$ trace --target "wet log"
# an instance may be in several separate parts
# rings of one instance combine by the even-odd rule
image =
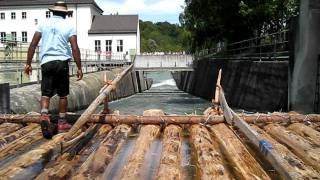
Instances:
[[[25,135],[37,128],[38,130],[40,129],[38,124],[31,124],[18,130],[4,137],[0,138],[0,150],[4,148],[5,146],[6,145]]]
[[[10,143],[5,145],[1,150],[0,153],[0,160],[3,160],[15,154],[22,149],[26,149],[29,146],[35,143],[41,141],[39,140],[43,139],[42,133],[39,127],[37,127],[37,128],[25,135],[26,136],[21,137]]]
[[[84,138],[78,141],[76,145],[71,147],[66,153],[62,154],[56,161],[51,164],[47,166],[43,172],[37,176],[36,180],[40,180],[59,179],[67,179],[71,178],[73,170],[74,165],[78,162],[79,158],[74,158],[76,154],[78,154],[88,143],[99,129],[99,125],[94,125],[87,129]],[[110,130],[112,128],[108,125],[107,124],[108,128],[106,129]],[[104,128],[101,129],[104,130]]]
[[[14,179],[28,175],[28,178],[32,179],[33,178],[40,172],[43,167],[41,169],[41,166],[42,166],[47,163],[51,159],[53,155],[52,151],[56,146],[58,144],[62,141],[64,135],[60,134],[56,136],[53,139],[42,145],[38,148],[28,152],[25,154],[21,156],[14,162],[0,171],[0,177],[8,177],[8,179]],[[34,168],[32,168],[36,166],[40,166],[38,169]]]
[[[181,158],[182,134],[181,136],[182,130],[182,128],[178,126],[172,125],[170,125],[165,128],[163,136],[163,147],[160,161],[160,165],[157,177],[157,179],[162,180],[175,180],[182,179]]]
[[[207,124],[217,124],[225,122],[224,117],[220,115],[200,116],[202,115],[190,115],[186,116],[182,115],[175,115],[149,116],[122,115],[99,115],[95,114],[91,115],[87,123],[93,123],[112,124],[116,123],[125,124],[166,124],[164,125],[173,124],[200,124],[198,123]],[[296,123],[309,121],[312,122],[320,122],[320,115],[313,114],[305,115],[294,114],[278,113],[271,114],[252,114],[248,115],[244,114],[238,114],[238,116],[248,123],[260,124],[277,123]],[[5,115],[0,115],[0,122],[20,123],[40,123],[40,115],[7,115],[3,114]],[[80,115],[73,115],[69,114],[67,117],[71,122],[75,122]]]
[[[232,179],[229,172],[226,168],[223,162],[223,157],[219,149],[215,144],[218,144],[211,137],[209,132],[204,126],[196,125],[192,125],[189,130],[190,132],[190,138],[192,143],[196,158],[197,170],[197,174],[200,179],[213,179],[211,180],[218,179]]]
[[[313,143],[319,146],[320,148],[320,132],[317,131],[310,127],[300,123],[293,123],[295,124],[291,124],[288,128],[290,130],[303,137]]]
[[[241,177],[243,179],[271,179],[259,164],[252,156],[238,138],[226,125],[221,123],[222,124],[215,125],[210,127],[211,132],[212,132],[221,146],[228,159],[232,162],[234,169],[235,167],[235,172],[237,175],[237,177]]]
[[[14,132],[23,127],[22,124],[5,123],[4,123],[0,125],[0,137],[3,137],[8,135],[13,132]]]
[[[91,171],[91,166],[94,162],[94,157],[96,149],[92,149],[89,151],[88,147],[85,151],[86,153],[90,154],[89,156],[77,171],[73,176],[72,179],[78,180],[79,179],[93,179],[90,173]],[[110,134],[110,132],[112,129],[113,128],[109,125],[103,125],[99,130],[96,135],[93,139],[94,140],[97,142],[98,142],[103,139]],[[81,155],[83,155],[82,152]]]
[[[116,89],[117,84],[119,83],[121,79],[131,71],[134,65],[134,63],[132,63],[132,64],[119,74],[110,84],[111,85],[108,84],[100,90],[100,94],[98,96],[89,106],[76,122],[64,137],[66,140],[70,140],[74,133],[75,134],[90,118],[90,117],[94,112],[99,105],[104,101],[107,96],[109,96],[110,92]]]
[[[269,141],[272,145],[275,152],[280,155],[281,159],[281,168],[277,169],[277,171],[282,171],[281,175],[282,174],[288,174],[286,175],[288,176],[283,178],[295,180],[306,179],[317,179],[320,175],[318,172],[317,172],[311,167],[307,165],[299,158],[294,154],[286,147],[278,142],[274,139],[268,134],[264,131],[258,127],[254,125],[251,126],[265,139]]]
[[[124,142],[128,136],[131,132],[132,128],[130,126],[126,125],[120,125],[116,127],[104,138],[104,139],[99,146],[97,150],[93,153],[89,160],[86,164],[86,166],[85,170],[81,170],[75,177],[75,179],[88,179],[86,178],[95,179],[100,179],[103,174],[105,170],[105,169],[112,159],[122,146]]]
[[[146,153],[150,147],[152,142],[159,136],[160,131],[160,127],[155,125],[146,125],[141,127],[139,135],[136,142],[133,151],[133,153],[130,157],[127,163],[124,167],[122,171],[121,178],[119,179],[141,179],[140,174],[141,168],[144,161],[144,158]],[[161,111],[157,110],[149,110],[142,113],[145,115],[152,115],[156,116],[163,115],[165,114]]]
[[[314,145],[302,137],[293,133],[293,132],[286,130],[285,127],[281,126],[277,124],[271,124],[264,127],[267,133],[268,133],[274,138],[281,143],[286,145],[287,146],[299,157],[306,163],[319,171],[320,169],[320,148]]]

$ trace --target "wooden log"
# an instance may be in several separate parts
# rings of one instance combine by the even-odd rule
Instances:
[[[192,125],[189,130],[190,132],[190,138],[195,152],[197,168],[197,174],[200,179],[213,179],[211,180],[218,179],[232,179],[230,173],[226,168],[223,162],[223,157],[218,147],[213,144],[217,143],[211,137],[209,132],[204,126],[196,125]]]
[[[237,177],[241,177],[243,179],[267,179],[265,180],[271,179],[259,164],[252,156],[248,151],[246,148],[237,137],[225,124],[221,123],[222,124],[215,125],[210,127],[210,129],[213,133],[217,140],[221,146],[228,159],[231,161],[234,166]]]
[[[133,152],[133,153],[127,163],[124,167],[122,171],[121,178],[119,179],[141,179],[140,174],[140,170],[142,166],[146,152],[147,152],[151,144],[159,135],[160,131],[160,127],[155,125],[146,125],[141,127],[140,132],[134,147]],[[149,110],[142,113],[145,115],[156,115],[154,116],[164,115],[163,111],[157,110]]]
[[[295,124],[291,124],[288,128],[290,130],[303,137],[316,145],[318,145],[320,148],[320,132],[317,131],[310,127],[300,123],[293,123]]]
[[[93,123],[112,124],[116,123],[127,124],[178,124],[197,124],[201,123],[206,124],[217,124],[225,122],[224,117],[220,115],[212,115],[208,116],[198,115],[187,115],[189,116],[181,115],[173,115],[153,116],[155,117],[149,116],[121,115],[101,115],[93,114],[87,122],[88,123]],[[248,115],[244,114],[238,114],[238,116],[248,123],[260,124],[277,123],[294,123],[310,121],[311,122],[320,122],[320,115],[311,114],[307,115],[303,115],[280,113],[275,113],[271,114],[252,114]],[[26,123],[40,123],[40,115],[10,115],[2,114],[0,117],[0,122],[19,123],[17,124]],[[67,117],[70,121],[74,122],[78,119],[79,115],[72,115],[70,113]]]
[[[119,125],[110,132],[104,139],[96,150],[92,154],[88,162],[86,163],[85,164],[84,169],[83,167],[75,177],[74,175],[74,179],[100,179],[103,174],[107,166],[116,153],[117,153],[122,146],[125,140],[131,132],[132,128],[130,126],[126,125]]]
[[[54,136],[52,140],[48,140],[48,141],[37,148],[24,154],[18,158],[12,163],[8,166],[0,170],[0,177],[7,177],[11,179],[15,179],[19,177],[24,176],[27,174],[30,179],[34,178],[43,168],[44,165],[49,162],[51,158],[55,158],[56,156],[60,155],[62,147],[61,148],[61,143],[63,139],[64,134],[59,134],[55,136]],[[75,135],[79,135],[82,131],[78,131]]]
[[[21,124],[5,123],[4,123],[0,125],[0,137],[3,137],[8,135],[13,132],[14,132],[23,127]]]
[[[19,138],[12,142],[8,144],[7,144],[1,149],[0,154],[0,160],[3,160],[15,154],[22,149],[28,148],[31,145],[35,143],[41,141],[39,140],[43,139],[42,133],[39,127],[35,128],[35,129],[24,136]]]
[[[286,179],[290,179],[295,180],[306,179],[318,179],[320,176],[320,174],[317,172],[311,167],[307,165],[287,148],[283,145],[278,142],[269,135],[264,131],[258,127],[254,125],[251,126],[265,139],[269,141],[272,145],[274,149],[274,151],[282,157],[281,162],[281,170],[287,173],[289,178]]]
[[[89,156],[77,171],[78,172],[74,173],[72,179],[92,179],[91,174],[89,173],[91,169],[91,165],[95,162],[93,160],[95,153],[96,149],[91,149],[90,152],[87,148],[84,152],[90,154]],[[109,125],[103,125],[99,130],[93,140],[98,141],[98,142],[103,139],[110,134],[110,132],[112,129],[113,128]],[[80,154],[83,155],[83,153]]]
[[[108,127],[103,127],[99,129],[100,125],[92,125],[86,132],[84,138],[79,141],[76,145],[77,146],[72,146],[68,151],[61,156],[52,164],[47,167],[46,168],[42,173],[37,176],[36,180],[63,179],[67,179],[71,178],[73,170],[75,165],[79,160],[79,158],[74,158],[76,154],[78,154],[88,143],[91,139],[96,133],[98,131],[103,131],[103,133],[107,133],[112,128],[108,125],[104,125]]]
[[[76,122],[64,137],[66,140],[70,140],[73,135],[74,134],[87,122],[96,109],[104,100],[110,93],[111,91],[115,90],[115,89],[117,85],[123,77],[131,71],[134,65],[134,63],[131,64],[133,65],[131,65],[123,71],[112,81],[110,85],[109,84],[102,88],[99,95],[98,96],[89,106]]]
[[[27,134],[37,128],[38,129],[40,129],[38,124],[33,124],[35,123],[31,124],[16,131],[6,136],[1,138],[0,141],[0,150],[4,148],[5,146],[6,145],[19,138]]]
[[[281,143],[286,145],[287,146],[299,157],[306,163],[319,171],[320,169],[320,148],[315,146],[311,143],[302,137],[291,132],[285,129],[284,127],[277,124],[271,124],[264,127],[264,128],[268,134],[269,133],[274,138]]]
[[[160,161],[160,165],[157,177],[157,179],[162,180],[175,180],[182,179],[181,159],[182,133],[182,128],[178,126],[174,125],[170,125],[165,128],[163,138],[163,147]]]

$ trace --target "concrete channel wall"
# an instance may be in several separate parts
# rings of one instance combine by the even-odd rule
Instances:
[[[124,69],[114,69],[116,70],[99,72],[89,74],[85,74],[83,79],[77,82],[75,77],[70,78],[70,93],[68,97],[68,110],[70,112],[83,109],[89,106],[94,99],[98,96],[100,90],[104,85],[104,76],[111,80],[115,78],[117,74],[121,72]],[[24,114],[30,112],[39,112],[40,108],[40,104],[41,92],[39,83],[32,85],[26,86],[19,88],[15,88],[10,90],[10,103],[11,111],[14,113]],[[114,100],[129,96],[134,94],[148,89],[151,87],[152,81],[144,78],[142,72],[131,72],[124,77],[117,86],[117,90],[110,95],[110,101]],[[50,106],[50,110],[53,114],[58,111],[58,97],[54,96],[51,101]]]
[[[243,109],[250,111],[287,111],[288,83],[288,62],[265,62],[261,61],[257,62],[249,61],[231,61],[221,60],[203,59],[194,62],[194,72],[174,72],[173,75],[178,87],[178,88],[191,94],[211,100],[214,95],[216,80],[218,75],[218,71],[221,67],[223,69],[221,83],[224,89],[228,103],[231,107]]]

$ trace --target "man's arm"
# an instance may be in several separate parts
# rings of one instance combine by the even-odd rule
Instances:
[[[35,32],[34,36],[33,37],[32,41],[28,49],[27,60],[25,68],[25,73],[28,75],[30,75],[32,71],[32,68],[31,63],[36,49],[41,38],[41,33],[39,32]]]
[[[71,36],[69,40],[71,45],[73,57],[76,63],[78,69],[77,71],[77,75],[78,79],[76,80],[81,80],[83,76],[82,70],[81,59],[80,52],[77,42],[77,37],[78,36],[74,35],[72,36]]]

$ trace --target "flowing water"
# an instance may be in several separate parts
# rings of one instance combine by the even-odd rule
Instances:
[[[174,80],[169,72],[151,72],[145,74],[145,77],[153,79],[153,84],[150,90],[116,101],[110,103],[108,108],[115,110],[119,110],[121,114],[127,114],[142,115],[144,110],[151,109],[161,109],[167,114],[176,114],[180,115],[191,114],[202,114],[205,109],[210,106],[211,102],[198,97],[193,96],[189,94],[179,90],[176,85]],[[99,107],[97,112],[101,110],[103,107]]]

